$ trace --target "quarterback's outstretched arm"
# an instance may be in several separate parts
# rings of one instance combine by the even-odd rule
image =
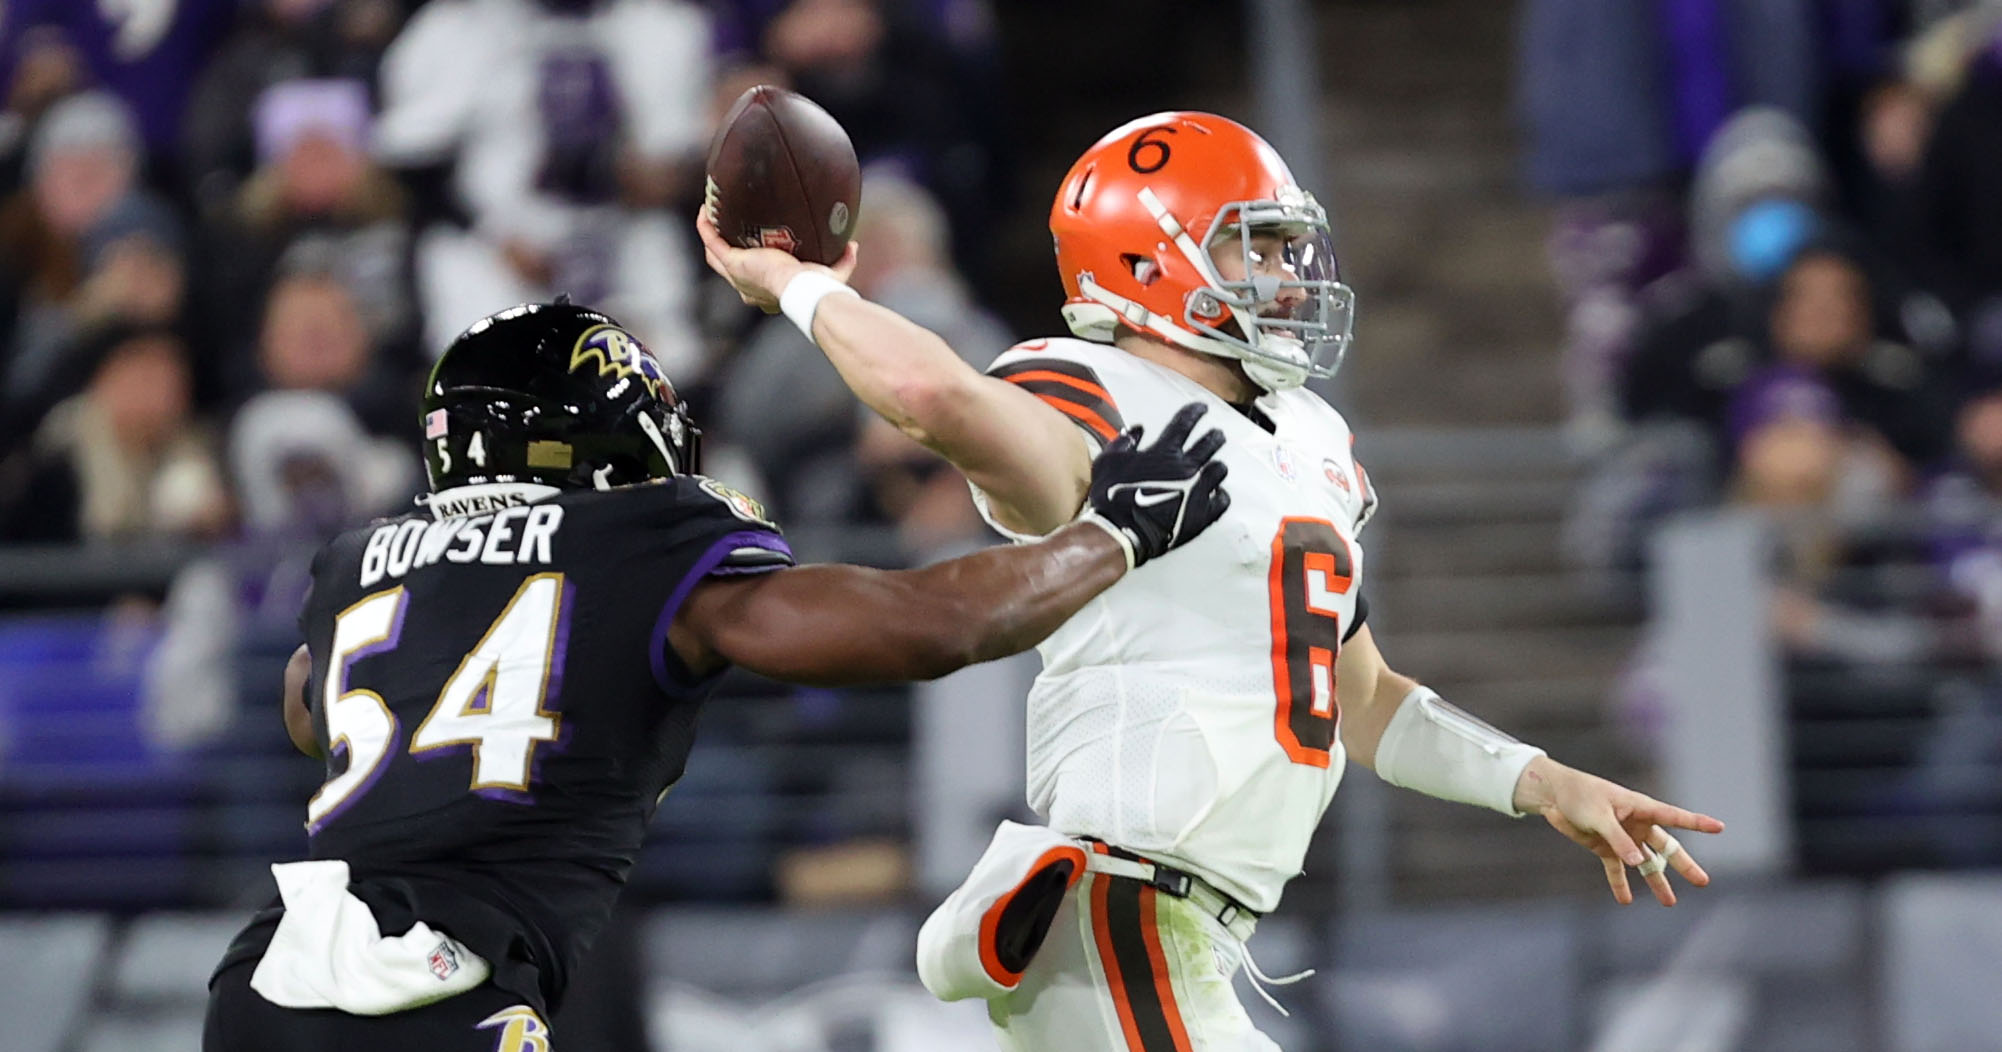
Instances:
[[[777,249],[739,249],[724,243],[705,214],[697,223],[709,265],[732,283],[746,302],[772,313],[781,308],[803,326],[857,396],[875,412],[958,467],[986,496],[997,519],[1014,530],[1040,535],[1072,519],[1086,497],[1092,453],[1081,431],[1060,412],[1015,385],[979,373],[963,361],[940,337],[882,306],[864,300],[840,283],[853,266],[854,250],[834,269],[804,263]]]
[[[1550,759],[1540,751],[1514,740],[1443,701],[1436,693],[1387,667],[1367,625],[1343,645],[1336,664],[1341,739],[1349,755],[1391,783],[1435,797],[1480,805],[1511,815],[1538,813],[1559,831],[1600,858],[1615,899],[1625,905],[1633,900],[1625,869],[1637,866],[1659,902],[1672,906],[1677,899],[1664,871],[1669,867],[1698,887],[1708,883],[1708,875],[1666,830],[1673,828],[1716,834],[1724,828],[1718,819],[1681,809]]]

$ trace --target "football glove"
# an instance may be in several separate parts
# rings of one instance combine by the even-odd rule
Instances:
[[[1107,445],[1093,463],[1085,520],[1107,529],[1126,549],[1130,570],[1189,541],[1222,516],[1231,501],[1221,484],[1227,472],[1226,464],[1212,459],[1225,442],[1221,431],[1212,428],[1190,445],[1189,435],[1208,407],[1199,402],[1182,406],[1153,443],[1141,448],[1142,426],[1133,425]]]

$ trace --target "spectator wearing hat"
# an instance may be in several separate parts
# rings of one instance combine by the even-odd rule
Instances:
[[[242,184],[268,155],[260,152],[255,115],[258,101],[271,87],[291,80],[334,79],[373,84],[381,53],[402,24],[404,4],[398,0],[247,0],[230,34],[194,84],[183,126],[180,154],[197,209],[210,216],[230,209]]]
[[[372,122],[366,85],[353,80],[301,80],[278,83],[261,93],[253,112],[258,167],[240,189],[229,215],[211,231],[210,314],[223,319],[233,333],[254,333],[274,272],[299,268],[330,272],[350,291],[368,329],[370,342],[399,353],[414,338],[416,315],[408,261],[407,199],[396,181],[368,155]]]
[[[117,323],[182,329],[187,288],[184,234],[177,217],[151,196],[133,194],[116,205],[85,234],[80,245],[84,279],[64,303],[24,315],[5,374],[6,406],[11,418],[0,429],[17,436],[31,430],[44,411],[84,386],[96,364],[90,353],[97,331]]]
[[[1759,365],[1757,338],[1763,327],[1761,293],[1819,228],[1829,185],[1825,168],[1805,127],[1780,110],[1764,108],[1743,111],[1721,128],[1704,153],[1692,191],[1689,217],[1691,272],[1653,288],[1631,355],[1620,371],[1620,400],[1625,418],[1633,423],[1662,418],[1698,421],[1713,429],[1732,391]]]
[[[170,321],[158,307],[161,300],[179,300],[180,292],[162,264],[162,256],[178,255],[182,237],[166,206],[136,186],[140,155],[136,127],[122,103],[102,91],[71,96],[52,106],[36,130],[29,157],[30,185],[0,208],[0,306],[14,335],[0,359],[0,379],[7,403],[33,401],[52,374],[56,350],[66,344],[84,323],[75,315],[80,306],[95,314],[88,321],[136,309],[153,321]],[[135,265],[135,237],[149,241],[156,251],[143,264]]]

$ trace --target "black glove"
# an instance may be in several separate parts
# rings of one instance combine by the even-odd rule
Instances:
[[[1105,527],[1124,543],[1134,568],[1189,541],[1222,516],[1231,502],[1221,484],[1227,472],[1226,464],[1212,459],[1225,442],[1221,431],[1212,429],[1188,446],[1189,435],[1208,407],[1200,402],[1182,406],[1153,444],[1140,449],[1141,426],[1130,427],[1103,450],[1093,464],[1086,517]]]

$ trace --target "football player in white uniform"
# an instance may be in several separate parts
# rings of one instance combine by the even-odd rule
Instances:
[[[1030,341],[1007,352],[982,376],[928,331],[855,295],[842,283],[854,254],[833,269],[803,264],[781,251],[727,245],[706,218],[699,223],[710,263],[752,304],[786,313],[822,350],[865,404],[963,470],[988,521],[1014,539],[1041,536],[1078,516],[1093,456],[1130,424],[1158,431],[1184,402],[1201,401],[1224,436],[1234,500],[1227,514],[1179,559],[1143,567],[1094,600],[1040,647],[1045,665],[1028,699],[1029,798],[1058,847],[1022,856],[1047,871],[1010,888],[980,870],[957,895],[984,895],[966,928],[986,932],[978,956],[993,1018],[1006,1048],[1170,1052],[1273,1047],[1253,1026],[1230,984],[1256,917],[1276,907],[1351,757],[1398,786],[1515,815],[1535,813],[1599,857],[1616,900],[1632,902],[1626,869],[1636,867],[1661,904],[1675,903],[1666,869],[1700,886],[1709,878],[1667,829],[1719,832],[1723,824],[1564,765],[1472,718],[1385,663],[1366,623],[1360,533],[1376,502],[1342,416],[1302,383],[1334,373],[1350,341],[1354,294],[1338,280],[1325,213],[1262,138],[1222,116],[1179,111],[1141,118],[1112,131],[1075,162],[1050,213],[1072,337]],[[1049,890],[1047,907],[1023,909],[1028,889]]]

